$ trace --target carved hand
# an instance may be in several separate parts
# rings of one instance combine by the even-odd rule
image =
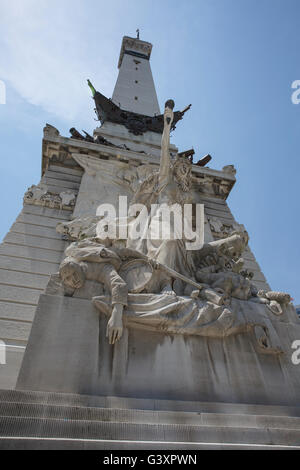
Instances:
[[[112,314],[107,324],[106,337],[108,337],[109,343],[109,344],[113,344],[120,339],[123,333],[123,305],[119,304],[115,304],[113,308]]]

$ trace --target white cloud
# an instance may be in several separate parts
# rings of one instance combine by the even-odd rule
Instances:
[[[6,81],[27,101],[42,108],[75,125],[93,124],[93,103],[90,98],[91,94],[86,83],[87,78],[94,80],[97,88],[107,95],[111,95],[114,83],[112,79],[113,72],[117,73],[116,66],[119,43],[116,51],[109,34],[105,35],[109,28],[104,16],[94,17],[91,23],[91,10],[96,4],[102,8],[101,4],[79,0],[66,0],[62,1],[54,0],[14,0],[10,2],[1,2],[0,7],[1,29],[0,44],[1,48],[0,63],[0,79]],[[103,39],[101,48],[99,38],[101,33]],[[98,33],[95,38],[96,27],[100,27]],[[113,46],[113,54],[108,52]]]

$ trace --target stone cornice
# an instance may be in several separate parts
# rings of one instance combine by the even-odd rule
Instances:
[[[136,166],[146,164],[159,165],[159,157],[153,155],[130,151],[116,147],[112,147],[105,145],[87,142],[55,135],[46,135],[43,140],[42,174],[48,168],[49,163],[60,164],[66,167],[71,166],[64,163],[72,160],[72,154],[84,154],[93,157],[97,159],[114,160],[126,162],[130,162]],[[213,187],[214,195],[223,199],[227,198],[236,180],[234,173],[207,168],[193,165],[193,174],[200,182],[203,181],[209,182]],[[221,186],[222,190],[218,191]]]

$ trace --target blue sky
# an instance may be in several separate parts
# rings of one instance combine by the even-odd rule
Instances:
[[[192,102],[192,108],[174,132],[172,140],[182,150],[193,146],[198,157],[209,153],[214,157],[210,166],[217,169],[233,163],[237,170],[237,182],[228,200],[231,209],[238,222],[245,224],[250,236],[250,245],[273,290],[288,291],[300,305],[300,254],[299,244],[300,222],[299,212],[300,184],[300,106],[292,103],[292,82],[300,79],[300,0],[126,0],[69,0],[0,0],[0,79],[6,84],[7,104],[0,106],[0,129],[1,173],[0,196],[1,205],[0,236],[2,240],[21,208],[23,195],[27,188],[40,180],[42,130],[46,122],[56,126],[64,136],[72,126],[92,132],[95,126],[93,104],[85,79],[90,78],[94,85],[107,96],[111,96],[117,76],[117,63],[123,35],[135,36],[136,27],[140,27],[141,39],[153,42],[151,65],[161,108],[167,98],[174,98],[178,110]]]

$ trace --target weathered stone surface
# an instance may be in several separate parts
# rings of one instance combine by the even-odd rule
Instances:
[[[44,129],[42,182],[27,194],[23,211],[0,247],[0,338],[9,342],[8,365],[0,369],[0,388],[13,387],[24,349],[15,347],[26,343],[37,303],[38,309],[17,386],[19,390],[9,396],[0,390],[0,448],[49,448],[53,445],[76,448],[139,448],[143,439],[143,448],[229,448],[299,447],[300,425],[299,397],[300,375],[291,360],[293,340],[300,338],[300,322],[284,294],[272,293],[251,250],[234,241],[223,254],[217,240],[226,245],[226,237],[236,230],[242,233],[244,229],[235,220],[225,201],[235,182],[235,168],[230,164],[221,171],[183,164],[174,158],[178,149],[168,144],[169,132],[164,134],[163,139],[151,132],[135,137],[123,126],[107,122],[95,132],[119,147],[63,138],[57,129],[49,125]],[[130,283],[119,265],[113,273],[106,262],[106,277],[99,267],[99,240],[89,240],[95,251],[83,254],[83,259],[75,256],[57,270],[67,244],[61,236],[74,240],[95,236],[95,220],[86,226],[84,217],[96,215],[97,207],[105,202],[116,204],[119,195],[127,195],[130,202],[144,181],[159,170],[159,177],[150,192],[144,191],[146,203],[153,197],[168,196],[166,201],[183,203],[192,182],[191,202],[205,205],[199,231],[204,247],[193,265],[179,245],[153,249],[154,257],[147,260],[150,274],[163,268],[176,270],[164,285],[140,294],[125,291],[123,303],[112,302],[116,295],[109,283],[109,275]],[[121,54],[121,69],[116,91],[118,96],[130,101],[134,90],[141,93],[128,107],[155,107],[155,100],[149,101],[149,89],[153,87],[148,60],[138,60],[142,83],[131,83],[128,95],[122,76],[138,65],[133,56]],[[167,311],[151,310],[158,297],[174,303],[175,308]],[[112,328],[118,328],[123,335],[112,347],[105,336]],[[180,302],[192,305],[192,311],[181,313]],[[95,295],[102,303],[98,313],[91,301]],[[224,331],[215,325],[225,311]],[[24,392],[20,389],[49,390],[55,393]],[[197,279],[199,291],[189,291],[188,287]],[[120,322],[114,323],[114,309],[117,304]],[[133,277],[133,291],[143,274]],[[160,267],[155,263],[163,252],[164,258]],[[217,311],[222,314],[216,319],[207,314]],[[165,117],[172,117],[172,110],[167,105]],[[73,285],[72,293],[65,288],[68,283]],[[74,196],[79,192],[74,214]],[[202,327],[207,335],[198,336]],[[248,271],[253,271],[252,284]],[[181,171],[173,170],[178,163]],[[60,233],[54,233],[58,223]]]
[[[0,267],[0,284],[5,284],[13,286],[28,287],[44,290],[49,280],[49,276],[36,274],[13,271],[2,269]]]
[[[253,334],[239,335],[224,339],[206,338],[158,333],[129,328],[118,343],[111,347],[105,338],[106,322],[97,312],[87,300],[42,295],[21,371],[17,387],[23,390],[44,390],[76,393],[125,396],[145,398],[213,401],[243,403],[280,404],[295,404],[299,402],[298,389],[294,388],[292,379],[283,365],[281,356],[271,356],[257,355]],[[178,367],[180,371],[180,380],[178,380]]]
[[[26,322],[22,322],[7,320],[0,320],[0,331],[1,339],[5,341],[6,340],[27,340],[31,329],[31,323]]]
[[[49,238],[53,239],[60,240],[62,239],[61,235],[56,232],[57,231],[52,228],[48,228],[35,225],[20,223],[14,223],[11,228],[11,232],[16,233],[28,235],[32,235],[42,237],[49,239]]]
[[[13,439],[9,438],[0,438],[0,449],[5,450],[81,450],[147,450],[151,451],[156,450],[235,450],[299,450],[299,446],[289,446],[269,444],[265,445],[261,444],[253,444],[203,443],[180,442],[154,441],[143,442],[135,441],[119,441],[95,439],[96,440],[76,439],[61,439],[57,440],[49,438],[17,438]]]
[[[70,212],[63,209],[59,209],[49,208],[41,206],[37,206],[25,204],[24,205],[22,213],[30,214],[34,215],[38,215],[49,218],[60,219],[66,220],[70,218],[71,217]]]
[[[119,195],[127,196],[130,202],[137,182],[137,174],[136,169],[125,163],[117,161],[113,162],[101,160],[84,155],[74,155],[75,160],[86,170],[83,176],[77,200],[76,206],[74,210],[74,217],[89,216],[95,216],[98,206],[102,204],[109,203],[117,207]]]
[[[6,365],[0,365],[0,385],[2,389],[14,389],[16,382],[17,376],[20,369],[21,363],[23,358],[25,347],[6,345]],[[18,334],[20,337],[20,330]],[[5,341],[8,343],[8,340]],[[1,333],[0,336],[2,338]],[[26,338],[27,340],[28,334]]]
[[[53,177],[48,177],[44,176],[42,180],[47,186],[55,186],[61,189],[59,190],[61,191],[71,189],[78,190],[80,185],[80,183],[78,182],[68,181],[60,179],[57,179]]]
[[[268,290],[270,288],[268,283],[264,281],[254,280],[252,282],[256,287],[259,291],[261,289],[265,290]]]
[[[72,210],[75,204],[76,199],[76,195],[74,191],[66,187],[58,188],[53,190],[46,182],[44,181],[37,185],[32,185],[26,192],[23,200],[25,205],[33,205],[47,207],[51,208],[68,210]],[[51,180],[54,182],[55,185],[55,180]]]
[[[0,265],[2,269],[8,269],[14,271],[19,271],[28,273],[39,274],[46,275],[44,274],[50,275],[58,271],[59,263],[51,262],[46,262],[35,260],[23,258],[19,258],[14,256],[4,255],[0,255]]]
[[[52,179],[51,178],[57,179],[63,181],[75,183],[77,183],[79,186],[81,181],[81,176],[74,175],[65,173],[57,172],[59,171],[49,170],[49,169],[45,171],[44,176],[46,178]]]
[[[43,226],[48,227],[53,227],[55,228],[57,223],[61,220],[44,216],[35,215],[31,213],[28,213],[24,211],[24,212],[19,215],[16,220],[17,222],[26,223]]]
[[[13,244],[4,243],[0,245],[0,254],[2,255],[25,258],[35,260],[44,261],[48,261],[52,263],[58,263],[61,261],[62,253],[61,251],[30,247],[26,246]]]
[[[23,304],[19,304],[11,302],[0,301],[0,318],[8,320],[20,320],[25,321],[32,322],[35,314],[36,308],[37,307],[29,305]],[[1,339],[1,332],[0,337]]]
[[[36,289],[20,287],[11,286],[0,284],[0,299],[4,301],[8,301],[28,304],[33,305],[37,305],[39,297],[43,289]]]
[[[117,103],[122,104],[120,108],[151,116],[160,113],[159,105],[158,103],[149,60],[151,54],[152,44],[135,38],[123,37],[119,63],[119,73],[113,94],[113,100]],[[138,68],[139,85],[129,82],[128,77],[133,75],[136,68]],[[134,51],[147,56],[147,58],[139,57],[138,61],[131,55],[126,55],[126,50]],[[138,94],[139,100],[133,98]]]
[[[7,365],[0,368],[0,388],[14,388],[21,362],[30,331],[40,293],[45,289],[50,275],[57,271],[60,260],[65,244],[55,230],[56,223],[61,220],[67,220],[70,215],[70,211],[33,205],[31,200],[31,204],[25,204],[22,212],[5,238],[5,242],[0,245],[0,339],[5,341],[7,345]]]
[[[7,363],[5,367],[0,369],[0,388],[11,388],[15,385],[21,362],[30,331],[40,293],[45,289],[51,274],[57,271],[60,260],[65,244],[55,230],[56,223],[61,220],[68,220],[71,211],[56,209],[35,205],[31,204],[25,204],[22,212],[5,238],[5,242],[0,245],[0,339],[5,340],[7,347]],[[66,200],[64,194],[60,201],[69,204],[70,197],[68,194]]]
[[[52,171],[57,172],[63,175],[65,175],[66,179],[67,179],[69,175],[73,175],[79,177],[80,179],[83,173],[82,169],[75,169],[62,166],[58,166],[51,164],[48,169],[48,171]]]
[[[231,225],[234,223],[234,219],[232,215],[229,212],[225,211],[221,211],[206,207],[205,210],[206,213],[209,218],[215,218],[219,219],[225,224]]]
[[[263,274],[259,271],[251,269],[246,262],[244,266],[247,270],[248,269],[253,272],[253,281],[260,281],[266,283],[266,280]]]
[[[98,439],[101,435],[101,439],[109,441],[113,435],[115,441],[126,441],[130,449],[130,442],[143,441],[162,444],[165,440],[166,442],[201,443],[210,443],[223,442],[245,444],[260,444],[267,445],[271,443],[277,445],[281,443],[284,445],[297,446],[300,433],[297,429],[292,432],[288,430],[269,430],[263,427],[249,428],[204,426],[172,425],[149,424],[145,423],[143,425],[132,423],[128,423],[80,421],[72,420],[67,421],[63,419],[49,419],[35,418],[31,419],[12,417],[3,417],[1,420],[2,425],[9,437],[13,432],[16,436],[41,437],[48,436],[53,438],[59,434],[62,438],[72,438],[72,436],[79,438]]]
[[[72,192],[73,196],[76,197],[78,192],[78,190],[76,189],[70,189],[63,187],[60,186],[62,185],[56,185],[53,183],[47,183],[47,186],[48,190],[50,193],[59,194],[62,192],[68,191]],[[58,207],[58,205],[51,205],[48,207]],[[65,207],[62,207],[62,209],[66,209],[66,205]]]
[[[4,242],[13,244],[18,245],[24,245],[24,246],[49,249],[50,250],[63,251],[67,245],[66,242],[58,239],[45,238],[43,237],[26,234],[15,233],[10,231],[4,238]]]

